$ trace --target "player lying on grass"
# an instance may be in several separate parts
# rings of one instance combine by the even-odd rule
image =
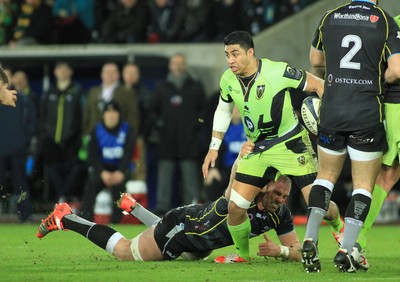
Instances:
[[[37,237],[42,238],[52,231],[61,230],[72,230],[84,236],[95,244],[122,260],[158,261],[175,259],[182,255],[183,258],[198,259],[207,257],[213,250],[234,244],[226,224],[228,209],[228,200],[224,195],[214,202],[202,205],[189,205],[173,209],[165,214],[161,219],[147,210],[138,203],[128,194],[123,194],[118,204],[120,208],[136,217],[150,227],[146,230],[131,240],[126,238],[111,227],[90,222],[72,213],[71,208],[65,203],[57,204],[54,211],[41,223],[38,229]],[[251,238],[273,229],[275,230],[282,245],[277,245],[264,234],[265,242],[259,244],[258,256],[279,257],[291,260],[300,260],[300,243],[294,228],[291,214],[287,206],[283,203],[290,193],[291,183],[289,177],[281,176],[275,181],[268,182],[249,209],[248,214],[251,221]],[[217,257],[216,262],[222,263],[239,262],[237,255]]]

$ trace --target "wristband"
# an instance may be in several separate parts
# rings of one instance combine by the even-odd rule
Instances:
[[[216,150],[218,151],[222,142],[222,140],[218,138],[214,137],[213,136],[209,146],[209,149]]]
[[[289,248],[286,246],[284,246],[280,245],[280,254],[279,256],[284,258],[288,258],[289,254]]]

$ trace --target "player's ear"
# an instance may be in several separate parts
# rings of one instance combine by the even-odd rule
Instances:
[[[247,55],[250,56],[254,56],[255,55],[254,48],[249,48],[247,51]]]
[[[268,183],[262,188],[260,192],[263,193],[264,193],[268,192],[271,182]]]

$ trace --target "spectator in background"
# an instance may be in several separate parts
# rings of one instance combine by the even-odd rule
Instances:
[[[151,105],[153,96],[151,91],[141,83],[141,72],[139,66],[134,63],[127,63],[123,69],[123,80],[126,88],[135,90],[138,102],[140,117],[140,122],[137,140],[136,144],[139,149],[138,158],[139,163],[136,162],[134,174],[135,179],[145,179],[148,189],[147,193],[149,202],[149,207],[155,208],[156,204],[157,172],[157,161],[155,151],[155,143],[156,145],[158,136],[156,130],[155,131],[150,117]]]
[[[58,44],[71,44],[86,43],[91,40],[91,33],[94,27],[94,0],[54,0],[53,7],[53,14],[55,18],[55,28],[54,41]]]
[[[118,4],[119,2],[115,0],[96,0],[94,4],[94,11],[95,21],[94,30],[92,36],[94,41],[97,42],[101,42],[100,38],[102,26],[103,24]]]
[[[47,185],[51,192],[55,192],[55,201],[65,201],[67,197],[79,197],[81,191],[77,191],[77,187],[83,187],[81,182],[84,174],[84,167],[78,158],[78,152],[81,145],[81,130],[84,93],[80,86],[73,81],[73,70],[69,64],[65,62],[57,62],[54,69],[55,82],[43,96],[41,110],[41,118],[39,138],[41,155],[43,159],[44,172]]]
[[[36,109],[37,115],[39,118],[39,107],[40,99],[38,94],[32,91],[29,84],[29,80],[27,74],[23,71],[15,71],[12,77],[12,84],[14,88],[18,93],[28,97],[31,99],[34,104]]]
[[[206,41],[210,31],[210,18],[212,10],[212,4],[213,4],[211,0],[186,0],[185,3],[185,17],[183,25],[183,30],[179,33],[180,35],[179,41],[184,42],[202,42]]]
[[[136,154],[136,159],[133,160],[135,165],[132,179],[136,180],[146,180],[146,141],[145,141],[150,127],[149,123],[148,114],[151,108],[151,96],[152,94],[149,89],[140,84],[140,70],[138,65],[134,63],[126,63],[123,68],[122,74],[124,85],[127,89],[129,89],[133,91],[137,101],[140,119],[140,123],[137,130],[137,139],[135,149]]]
[[[19,94],[24,96],[28,98],[32,103],[36,113],[36,120],[39,120],[40,108],[40,99],[37,93],[33,92],[30,87],[29,82],[27,75],[24,71],[16,71],[12,76],[12,84],[14,88]],[[30,141],[29,149],[27,153],[28,157],[26,168],[26,172],[29,179],[30,181],[34,174],[34,170],[37,165],[37,160],[38,154],[37,150],[38,128],[39,123],[36,123],[33,134]]]
[[[15,22],[19,11],[19,1],[4,0],[0,0],[0,45],[7,45],[10,40],[11,40],[14,26],[15,26]]]
[[[199,195],[199,183],[200,179],[199,170],[199,151],[200,127],[199,118],[201,118],[205,104],[205,94],[201,82],[194,80],[189,74],[187,70],[186,57],[181,54],[176,54],[171,57],[169,61],[169,72],[166,79],[157,85],[154,92],[154,106],[152,112],[155,118],[155,122],[158,128],[160,138],[157,144],[158,170],[157,209],[160,213],[167,211],[172,208],[172,201],[173,189],[176,188],[179,182],[176,178],[175,168],[179,167],[182,184],[183,204],[190,204],[198,201]]]
[[[126,88],[120,84],[120,73],[118,65],[112,62],[108,62],[102,66],[101,75],[101,85],[93,87],[89,90],[86,109],[84,113],[83,128],[83,134],[87,135],[91,133],[98,122],[102,121],[102,113],[104,109],[104,105],[112,100],[118,103],[121,111],[121,119],[127,121],[134,129],[136,133],[139,126],[139,115],[137,102],[135,93],[131,90]]]
[[[235,30],[243,30],[243,24],[242,15],[243,13],[242,8],[242,4],[240,0],[219,0],[214,2],[213,13],[211,17],[212,20],[210,22],[214,23],[211,34],[212,41],[222,41],[225,35]]]
[[[245,30],[247,30],[253,35],[257,34],[277,21],[278,11],[279,6],[281,2],[276,0],[246,0],[243,2],[244,20],[244,24]]]
[[[0,104],[0,172],[0,194],[2,199],[6,198],[10,193],[9,204],[11,213],[17,213],[20,222],[24,222],[30,219],[32,212],[32,207],[30,197],[30,189],[28,186],[28,180],[25,168],[30,141],[35,132],[36,124],[36,109],[34,104],[30,98],[20,93],[17,93],[18,101],[15,108],[5,106]],[[6,72],[9,74],[8,80],[12,81],[12,73],[10,70]],[[6,171],[9,171],[9,180],[6,176]],[[8,189],[8,182],[12,189]]]
[[[295,13],[299,12],[302,8],[303,7],[302,2],[301,0],[283,0],[281,4],[280,2],[279,9],[279,16],[278,14],[279,19],[277,20],[281,20]]]
[[[141,43],[146,41],[147,31],[150,21],[150,12],[146,1],[140,0],[119,0],[119,4],[115,8],[110,14],[102,26],[102,31],[101,40],[105,43]]]
[[[239,153],[243,143],[247,140],[246,136],[238,109],[235,107],[232,113],[231,123],[228,128],[219,151],[220,156],[214,168],[210,168],[208,177],[204,181],[206,201],[214,201],[219,198],[221,194],[223,194],[229,183],[232,167]]]
[[[149,29],[148,41],[151,43],[168,42],[176,42],[179,40],[179,36],[182,31],[185,19],[185,6],[182,0],[150,0],[151,22]]]
[[[54,22],[52,12],[52,8],[42,0],[26,0],[21,6],[19,15],[14,30],[13,36],[8,45],[12,47],[16,45],[48,44],[52,43]]]
[[[128,122],[121,120],[121,110],[119,104],[112,100],[104,105],[101,122],[97,123],[90,136],[89,149],[89,157],[88,161],[89,167],[89,174],[88,183],[84,191],[82,216],[88,220],[93,221],[93,212],[96,195],[104,188],[111,190],[112,198],[114,202],[120,198],[120,194],[125,192],[125,186],[130,177],[131,167],[131,158],[133,153],[134,143],[134,129],[130,126]],[[120,223],[122,214],[117,205],[113,204],[112,223]]]

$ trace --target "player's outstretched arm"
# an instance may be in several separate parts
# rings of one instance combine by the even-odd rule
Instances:
[[[300,261],[301,257],[300,251],[301,247],[299,240],[295,231],[293,231],[286,234],[279,236],[279,241],[280,239],[282,245],[277,244],[267,237],[265,233],[263,234],[265,242],[259,244],[259,250],[257,255],[261,256],[274,257],[279,257],[287,259],[296,261]]]

